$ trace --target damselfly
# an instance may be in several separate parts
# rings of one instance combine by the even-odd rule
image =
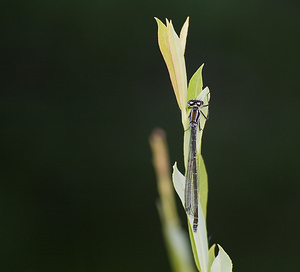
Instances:
[[[206,97],[200,100],[188,100],[188,108],[192,110],[189,115],[190,123],[190,137],[189,152],[187,169],[185,187],[185,209],[188,215],[192,215],[194,219],[193,224],[193,231],[196,232],[198,225],[198,198],[197,167],[198,163],[197,160],[198,156],[197,149],[197,129],[202,130],[200,119],[207,120],[208,118],[208,104],[210,95],[208,90]]]

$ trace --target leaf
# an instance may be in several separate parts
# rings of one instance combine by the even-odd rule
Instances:
[[[187,101],[191,100],[196,99],[201,92],[202,92],[203,84],[202,75],[202,71],[204,64],[202,64],[194,74],[190,80],[189,83],[187,94]]]
[[[188,222],[188,228],[190,240],[193,254],[196,266],[198,270],[199,271],[201,272],[202,271],[200,266],[199,259],[196,246],[194,238],[193,239],[192,228],[189,220],[187,220]]]
[[[200,133],[203,132],[206,122],[209,117],[209,109],[210,95],[210,91],[208,87],[205,87],[196,98],[196,100],[200,100],[204,102],[204,105],[209,105],[205,107],[201,107],[201,112],[202,114],[200,116],[200,125],[201,129]],[[201,149],[199,145],[198,147],[199,151]]]
[[[180,35],[181,47],[182,45],[183,52],[185,52],[185,48],[186,44],[187,35],[189,24],[189,18],[188,16],[181,30]]]
[[[215,258],[215,246],[217,245],[213,244],[209,250],[209,271],[211,271],[211,266]]]
[[[184,196],[185,182],[185,178],[178,169],[177,166],[177,164],[176,161],[173,167],[173,175],[172,173],[173,182],[175,189],[182,203],[182,204],[184,208]]]
[[[189,230],[191,242],[193,246],[192,247],[193,252],[196,264],[199,270],[200,265],[200,271],[204,272],[208,272],[208,246],[207,239],[206,226],[205,219],[203,214],[202,209],[198,209],[198,227],[196,232],[192,231],[191,228],[194,219],[193,216],[187,215],[189,223]],[[179,196],[184,208],[184,197],[185,181],[185,177],[181,174],[177,168],[176,162],[173,167],[173,180],[174,186],[176,191]],[[200,201],[198,204],[200,208]]]
[[[181,108],[180,99],[180,97],[178,91],[178,86],[177,86],[175,70],[171,54],[169,47],[168,35],[167,33],[168,31],[166,25],[163,24],[159,19],[155,18],[156,21],[158,25],[158,41],[160,49],[168,69],[171,81],[179,107]]]
[[[206,218],[207,203],[208,195],[208,181],[206,169],[202,155],[200,155],[198,160],[199,162],[198,173],[199,171],[199,179],[198,183],[199,193],[199,197],[200,203],[205,220]]]
[[[158,26],[158,41],[160,49],[168,69],[171,81],[179,107],[181,110],[186,108],[187,102],[187,80],[185,63],[184,56],[184,51],[187,32],[188,24],[188,19],[184,25],[181,38],[179,38],[174,29],[171,21],[166,20],[166,25],[163,24],[159,19],[155,18],[157,22]],[[182,110],[182,122],[186,121],[186,110]]]
[[[188,159],[190,144],[190,138],[191,130],[189,128],[189,121],[188,123],[188,127],[184,132],[184,141],[183,145],[184,144],[183,148],[184,152],[184,161],[185,171],[187,168]]]
[[[220,245],[218,245],[219,251],[217,256],[213,262],[211,268],[211,272],[232,272],[232,262],[230,258],[224,250]]]
[[[182,47],[182,42],[177,35],[173,27],[172,22],[170,22],[167,26],[167,31],[168,43],[171,56],[172,60],[172,64],[175,72],[175,78],[178,90],[177,90],[180,100],[180,109],[184,108],[186,104],[187,84],[186,70],[184,56],[184,50]]]

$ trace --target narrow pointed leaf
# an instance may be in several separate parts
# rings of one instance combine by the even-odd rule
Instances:
[[[188,16],[181,30],[180,35],[180,39],[183,51],[184,53],[185,51],[186,43],[187,35],[189,24],[189,18]]]
[[[215,259],[215,245],[216,247],[215,243],[214,246],[213,244],[209,250],[209,271],[211,271],[211,266],[213,262]]]
[[[181,42],[175,31],[173,27],[172,22],[170,22],[167,26],[167,33],[168,43],[172,60],[172,64],[174,68],[175,74],[176,85],[178,89],[179,90],[177,90],[180,101],[180,109],[182,109],[186,106],[187,102],[186,100],[187,94],[187,83],[186,70],[184,56],[184,51],[182,47]]]
[[[191,100],[192,99],[196,99],[201,92],[202,92],[203,84],[202,75],[202,71],[204,64],[202,64],[194,74],[190,80],[189,83],[187,95],[187,101]]]
[[[172,25],[171,21],[166,20],[166,25],[163,24],[159,19],[155,18],[157,22],[158,26],[158,41],[160,49],[168,69],[171,81],[175,94],[180,110],[186,104],[187,82],[184,55],[184,51],[182,47],[182,43],[175,31]]]
[[[158,41],[160,49],[168,69],[171,81],[179,107],[181,108],[180,104],[180,100],[176,78],[174,66],[171,54],[169,47],[168,39],[167,28],[159,19],[155,18],[156,21],[158,25]],[[168,19],[167,22],[168,24]]]
[[[211,268],[211,272],[232,272],[232,262],[230,258],[224,250],[220,245],[218,245],[219,251],[217,256],[213,262]]]
[[[199,163],[199,168],[198,166],[199,172],[199,180],[198,184],[199,192],[199,198],[203,214],[205,219],[206,219],[207,204],[208,194],[208,181],[206,169],[203,158],[200,154],[198,161]]]

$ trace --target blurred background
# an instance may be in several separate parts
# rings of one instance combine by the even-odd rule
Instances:
[[[21,272],[68,271],[171,271],[164,246],[159,218],[155,204],[158,196],[148,139],[153,128],[160,127],[167,132],[171,163],[178,161],[179,167],[183,172],[182,139],[183,134],[179,110],[166,67],[157,44],[157,27],[154,16],[162,20],[171,19],[178,34],[186,18],[190,15],[190,25],[186,49],[186,64],[189,79],[201,64],[205,63],[203,74],[204,84],[211,89],[210,119],[206,124],[203,141],[203,153],[209,177],[209,193],[207,221],[210,244],[220,243],[232,259],[235,271],[296,271],[299,266],[298,256],[299,234],[299,116],[300,9],[299,1],[278,1],[196,0],[177,1],[56,1],[49,1],[9,1],[1,4],[1,62],[0,114],[1,118],[0,151],[0,270]],[[184,228],[186,223],[182,207],[178,206]]]

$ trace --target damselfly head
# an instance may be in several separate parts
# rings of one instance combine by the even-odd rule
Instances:
[[[199,100],[189,100],[188,102],[189,108],[190,108],[197,107],[195,108],[201,107],[204,103],[203,101]]]

